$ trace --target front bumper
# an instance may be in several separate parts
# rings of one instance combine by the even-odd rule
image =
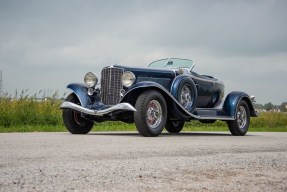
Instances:
[[[95,116],[102,116],[106,114],[108,114],[115,111],[133,111],[135,112],[136,110],[131,104],[127,103],[120,103],[111,107],[101,110],[96,110],[85,108],[81,106],[71,102],[66,102],[68,101],[64,102],[63,102],[60,107],[62,109],[70,109],[81,112],[82,113]]]

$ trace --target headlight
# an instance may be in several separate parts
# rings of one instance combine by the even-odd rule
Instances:
[[[93,72],[90,72],[86,73],[86,74],[84,78],[84,80],[85,84],[89,87],[92,87],[96,85],[98,81],[98,79],[95,74],[91,73]]]
[[[136,78],[135,79],[135,75],[131,72],[127,71],[128,72],[124,72],[121,78],[121,80],[122,84],[126,87],[130,87],[134,82]]]

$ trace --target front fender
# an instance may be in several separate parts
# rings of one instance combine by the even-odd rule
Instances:
[[[133,102],[132,104],[134,105],[137,98],[140,94],[146,90],[155,89],[160,91],[161,92],[166,92],[164,88],[159,84],[154,82],[147,81],[143,81],[133,85],[130,87],[128,89],[123,97],[122,97],[120,102],[124,102],[128,101]]]
[[[223,108],[227,115],[231,116],[235,118],[236,116],[236,112],[238,104],[241,100],[242,100],[246,101],[249,107],[250,113],[251,116],[256,117],[257,115],[252,103],[252,102],[248,94],[244,92],[235,91],[230,93],[229,93],[226,98],[224,102]]]
[[[78,98],[80,102],[82,107],[86,107],[87,105],[90,101],[90,100],[87,93],[88,87],[87,89],[86,85],[78,83],[74,83],[67,85],[67,88],[73,91]]]
[[[163,96],[165,99],[168,106],[168,111],[169,109],[170,114],[174,114],[171,116],[176,116],[176,118],[178,118],[183,119],[181,118],[187,119],[189,118],[191,114],[185,109],[181,106],[179,102],[167,91],[164,87],[157,83],[148,81],[144,81],[136,84],[132,86],[128,89],[126,93],[123,97],[120,102],[127,102],[133,104],[131,105],[135,105],[135,103],[139,95],[143,92],[147,90],[151,90],[151,89],[159,91]]]

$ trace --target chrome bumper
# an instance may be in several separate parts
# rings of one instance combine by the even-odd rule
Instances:
[[[116,105],[103,110],[96,110],[88,109],[76,104],[69,102],[63,102],[60,107],[62,109],[70,109],[78,111],[82,113],[83,113],[96,116],[102,116],[106,114],[110,113],[114,111],[122,110],[127,111],[133,111],[135,112],[136,110],[131,104],[127,103],[120,103]]]

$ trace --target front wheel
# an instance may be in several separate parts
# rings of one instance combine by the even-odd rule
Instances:
[[[247,132],[249,127],[250,119],[250,112],[248,104],[243,100],[241,100],[238,105],[237,107],[235,120],[229,121],[227,121],[228,126],[230,131],[232,135],[237,136],[244,136]]]
[[[93,122],[86,119],[82,117],[80,112],[74,110],[68,109],[63,109],[62,115],[64,123],[68,131],[73,134],[85,134],[89,132],[92,128],[94,124]],[[73,93],[67,97],[66,101],[71,102],[76,104],[80,104],[79,100],[75,94]]]
[[[164,98],[158,91],[152,90],[150,91],[146,91],[141,94],[138,98],[136,102],[135,107],[137,111],[135,112],[134,113],[134,121],[137,129],[139,133],[143,136],[150,137],[154,137],[159,135],[162,131],[166,123],[167,115],[167,108],[166,103]]]

